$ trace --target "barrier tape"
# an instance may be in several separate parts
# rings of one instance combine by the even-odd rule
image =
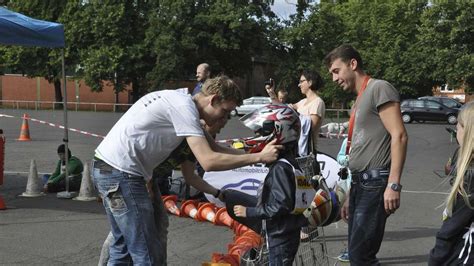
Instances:
[[[26,116],[25,118],[31,121],[47,125],[53,127],[64,129],[64,126],[59,124],[56,124],[41,120],[29,117],[30,116]],[[92,133],[85,131],[73,128],[68,128],[69,131],[76,132],[82,134],[96,137],[100,138],[104,138],[104,136],[97,134]],[[0,114],[0,117],[15,118],[19,118],[23,119],[25,117],[18,117],[2,114]]]

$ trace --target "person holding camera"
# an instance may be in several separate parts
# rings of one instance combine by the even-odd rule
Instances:
[[[323,86],[323,81],[318,72],[303,69],[298,86],[305,98],[294,104],[289,104],[289,106],[296,110],[300,115],[302,126],[301,136],[307,136],[307,140],[303,141],[300,140],[299,145],[300,155],[305,155],[310,153],[317,154],[317,142],[321,125],[325,114],[325,104],[321,97],[319,97],[318,92]],[[277,95],[274,90],[274,80],[271,79],[265,83],[265,88],[270,97],[275,104],[282,103],[277,99]]]
[[[265,89],[271,99],[273,104],[286,104],[288,96],[288,91],[283,88],[279,89],[276,93],[274,89],[275,84],[274,83],[274,79],[270,78],[269,80],[265,81]]]

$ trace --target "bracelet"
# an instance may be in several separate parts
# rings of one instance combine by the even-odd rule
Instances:
[[[221,190],[219,189],[218,188],[216,194],[212,195],[216,198],[218,198],[220,196]]]

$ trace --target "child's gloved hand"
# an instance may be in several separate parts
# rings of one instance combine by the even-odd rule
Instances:
[[[245,207],[241,205],[235,205],[233,209],[234,213],[237,217],[246,217],[246,207]]]

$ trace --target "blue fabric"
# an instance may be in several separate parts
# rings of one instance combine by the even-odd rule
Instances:
[[[19,13],[14,12],[0,6],[0,43],[8,45],[34,46],[47,47],[65,47],[64,27],[62,24],[39,20],[28,17]]]
[[[380,248],[383,238],[387,216],[385,211],[384,204],[383,195],[387,185],[387,178],[375,178],[357,183],[353,182],[350,193],[349,214],[349,252],[351,265],[380,265],[376,255]]]
[[[200,92],[201,92],[203,83],[202,82],[198,82],[193,90],[192,95],[193,96]]]
[[[121,265],[128,264],[133,262],[133,265],[166,265],[164,252],[165,248],[159,240],[159,235],[155,224],[154,209],[146,188],[145,182],[143,177],[128,174],[111,167],[103,162],[94,160],[92,175],[97,188],[103,200],[103,204],[107,214],[114,240],[111,244],[109,249],[110,255],[108,265]]]

